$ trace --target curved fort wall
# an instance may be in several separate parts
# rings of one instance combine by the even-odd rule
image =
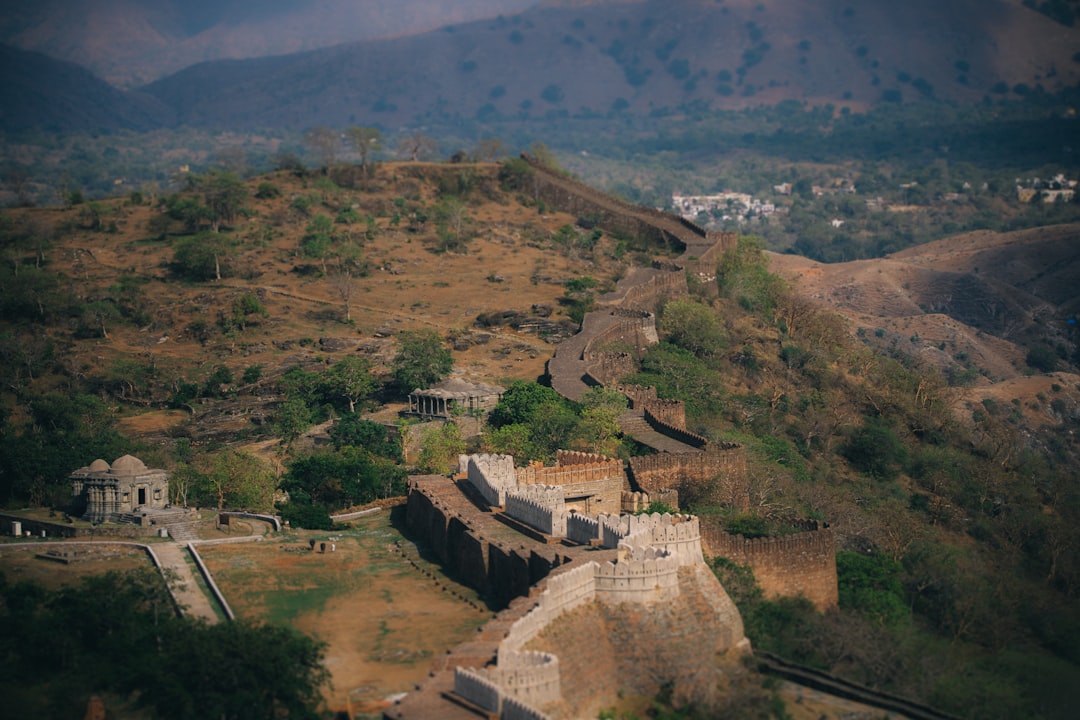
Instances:
[[[629,463],[630,477],[639,489],[653,494],[669,488],[677,490],[680,498],[701,498],[707,495],[721,493],[723,497],[719,499],[741,509],[748,508],[749,502],[746,485],[746,452],[744,446],[734,443],[709,443],[703,452],[673,453],[661,453],[630,458]]]
[[[705,551],[710,555],[721,557],[752,568],[755,578],[767,598],[804,596],[821,610],[837,607],[838,601],[838,584],[835,555],[835,539],[832,531],[826,524],[811,520],[800,523],[801,532],[790,535],[750,538],[729,534],[717,526],[708,524],[700,529]]]

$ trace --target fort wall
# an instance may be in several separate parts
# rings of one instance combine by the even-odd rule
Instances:
[[[679,595],[678,571],[680,564],[676,557],[664,550],[651,547],[632,547],[623,545],[617,562],[605,562],[596,569],[595,588],[597,598],[608,603],[632,603],[647,604],[671,599]]]
[[[636,486],[645,492],[654,493],[666,489],[676,489],[683,502],[687,499],[712,500],[743,509],[749,506],[745,447],[734,443],[708,443],[704,452],[692,453],[661,453],[630,458],[629,462],[630,476]]]
[[[490,505],[504,506],[506,492],[517,486],[513,457],[509,455],[495,455],[482,454],[467,456],[459,456],[459,472],[464,472],[470,482]]]
[[[653,413],[654,405],[650,404],[644,411],[645,421],[655,430],[664,435],[696,449],[703,449],[708,443],[707,438],[691,432],[682,427],[671,424],[665,418]],[[662,416],[666,409],[661,411]]]
[[[567,537],[567,514],[562,489],[544,486],[525,486],[525,492],[512,491],[507,493],[505,501],[505,514],[552,537]]]
[[[678,510],[679,506],[678,494],[677,490],[660,490],[651,494],[639,491],[624,491],[622,495],[621,512],[635,514],[643,512],[654,503],[661,503],[674,510]]]
[[[722,557],[736,563],[749,566],[767,598],[804,596],[820,610],[835,608],[838,603],[838,584],[835,555],[835,540],[833,532],[827,525],[814,521],[804,521],[801,525],[802,531],[796,534],[758,538],[747,538],[725,532],[719,526],[709,523],[702,527],[702,538],[705,551],[712,556]]]

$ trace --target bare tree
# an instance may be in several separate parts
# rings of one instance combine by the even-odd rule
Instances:
[[[408,157],[414,162],[428,159],[438,151],[438,142],[433,138],[418,132],[414,132],[401,140],[399,144],[399,155]]]
[[[307,130],[304,137],[304,141],[318,157],[324,174],[328,174],[329,170],[336,162],[340,144],[340,133],[334,129],[323,126],[316,126]]]
[[[500,138],[494,137],[489,137],[483,139],[478,142],[474,150],[474,156],[477,160],[493,162],[503,158],[506,154],[506,147]]]
[[[365,172],[369,172],[369,160],[371,156],[382,148],[381,142],[382,136],[380,131],[376,128],[353,126],[346,129],[346,134],[355,152],[359,156],[360,166]]]

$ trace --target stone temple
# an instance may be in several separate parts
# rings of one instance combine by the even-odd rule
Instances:
[[[124,455],[110,464],[101,459],[75,471],[69,476],[73,492],[73,513],[91,522],[122,522],[126,520],[126,515],[143,511],[164,509],[168,503],[168,475],[165,470],[148,468],[140,459],[130,455]]]

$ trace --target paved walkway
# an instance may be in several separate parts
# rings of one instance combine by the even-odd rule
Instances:
[[[175,576],[170,584],[174,598],[184,607],[183,614],[188,617],[201,618],[215,624],[219,619],[210,599],[199,584],[192,566],[188,561],[189,555],[185,545],[173,542],[156,544],[150,548],[157,557],[163,570],[167,569]]]

